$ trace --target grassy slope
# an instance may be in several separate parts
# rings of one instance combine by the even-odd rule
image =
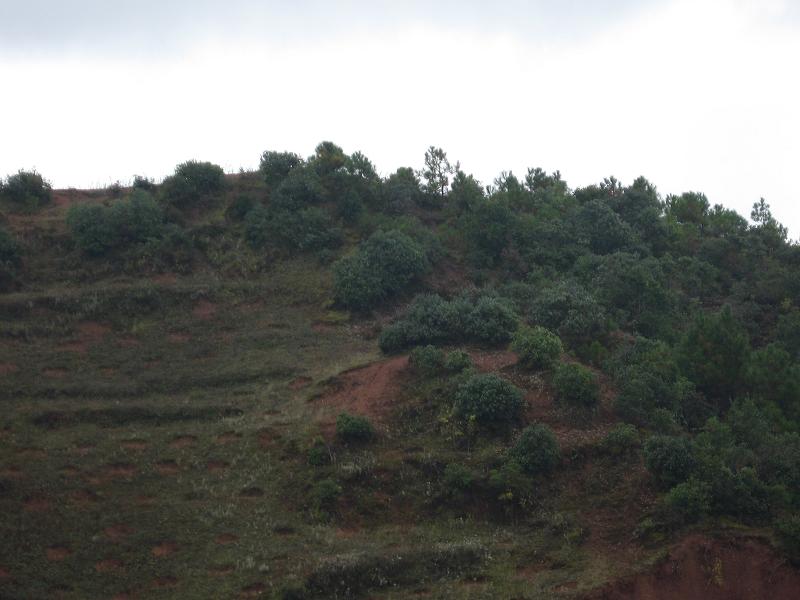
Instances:
[[[331,594],[332,581],[365,582],[373,598],[399,598],[414,595],[442,598],[567,597],[583,593],[652,559],[660,551],[633,540],[633,528],[652,500],[639,458],[609,459],[592,453],[593,444],[609,425],[608,413],[578,425],[549,405],[542,383],[506,365],[501,372],[529,391],[530,416],[553,425],[565,447],[566,463],[554,480],[541,482],[537,504],[524,516],[478,496],[446,501],[440,484],[443,464],[461,461],[479,470],[496,458],[507,442],[485,439],[464,451],[433,425],[438,413],[427,400],[435,391],[404,374],[394,407],[384,415],[380,440],[364,449],[335,446],[332,466],[310,467],[305,454],[316,437],[327,433],[339,407],[314,400],[336,373],[380,359],[370,324],[346,321],[328,309],[330,273],[309,258],[282,263],[262,274],[241,280],[200,273],[187,277],[109,278],[73,286],[69,270],[45,270],[56,255],[35,257],[29,266],[31,283],[21,292],[0,296],[0,391],[3,407],[0,424],[0,598],[106,598],[110,597],[181,598],[269,597],[284,588],[318,582],[321,598]],[[56,206],[37,217],[12,220],[12,227],[28,239],[57,234],[64,207]],[[309,497],[315,481],[334,477],[345,490],[331,518],[318,513]],[[372,586],[380,578],[391,585]]]

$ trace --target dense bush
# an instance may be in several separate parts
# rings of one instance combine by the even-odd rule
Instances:
[[[776,525],[776,529],[781,546],[794,563],[800,562],[800,516],[793,515],[789,517],[781,520]]]
[[[276,189],[279,184],[285,179],[294,168],[302,164],[302,159],[294,153],[286,152],[265,151],[261,157],[259,170],[266,184],[272,189]]]
[[[343,258],[334,265],[334,292],[336,300],[344,306],[357,310],[369,310],[392,294],[398,293],[425,273],[429,268],[429,264],[421,247],[407,236],[397,231],[384,232],[379,230],[362,243],[354,255]]]
[[[492,428],[502,428],[517,420],[523,407],[523,395],[521,391],[503,378],[493,374],[474,375],[457,389],[454,410],[457,417],[467,420],[472,418],[480,425]]]
[[[243,221],[249,212],[254,209],[257,203],[251,196],[245,195],[239,195],[227,206],[225,213],[226,217],[232,221],[238,222]]]
[[[179,209],[189,208],[218,194],[226,188],[224,173],[221,167],[209,162],[201,162],[192,160],[181,164],[176,167],[174,174],[166,178],[161,186],[161,197],[166,203]]]
[[[342,488],[334,479],[324,479],[317,482],[314,486],[312,493],[313,504],[315,509],[323,513],[329,513],[333,511],[339,498],[342,493]]]
[[[442,481],[446,491],[452,495],[456,495],[468,491],[473,484],[475,479],[473,473],[466,467],[457,463],[449,463],[444,470]]]
[[[379,342],[382,350],[387,353],[400,351],[415,345],[469,342],[494,345],[508,341],[518,326],[518,318],[507,302],[491,297],[482,297],[476,301],[466,296],[461,296],[450,301],[444,299],[437,295],[424,294],[416,297],[402,317],[383,330]]]
[[[610,329],[609,319],[604,308],[592,293],[582,286],[572,281],[561,281],[544,288],[534,301],[530,313],[531,320],[557,333],[564,342],[576,348],[589,344],[593,341],[605,339]]]
[[[639,435],[635,426],[628,424],[618,423],[603,439],[600,444],[600,449],[606,454],[617,457],[622,456],[634,450],[639,444]]]
[[[508,343],[511,337],[518,326],[518,319],[512,308],[505,302],[495,297],[481,297],[476,304],[466,320],[465,331],[467,338],[483,344],[496,345]]]
[[[527,473],[536,475],[550,472],[560,463],[560,449],[556,438],[552,430],[545,425],[537,424],[525,428],[509,453],[509,457],[520,465]]]
[[[245,218],[245,237],[251,246],[258,249],[270,246],[303,252],[334,248],[341,244],[342,232],[334,226],[329,214],[320,208],[312,207],[303,208],[296,211],[268,208],[258,204],[249,211]]]
[[[670,489],[664,499],[664,505],[669,519],[680,524],[696,523],[710,513],[712,500],[710,486],[695,479],[690,479],[681,483]]]
[[[351,415],[347,413],[341,413],[338,417],[336,423],[336,436],[343,441],[350,442],[365,442],[371,440],[375,435],[375,431],[370,421],[365,417],[357,415]]]
[[[455,350],[448,353],[445,357],[443,366],[445,370],[455,373],[461,372],[472,367],[473,365],[472,360],[467,352],[460,350]]]
[[[559,358],[563,350],[560,338],[545,328],[536,326],[532,328],[528,327],[520,328],[513,337],[511,348],[519,357],[519,363],[526,368],[539,370],[551,368]]]
[[[4,181],[0,180],[0,197],[22,208],[29,210],[34,210],[51,202],[51,185],[38,173],[34,171],[21,171],[7,177]]]
[[[164,217],[161,208],[147,192],[135,191],[129,199],[116,201],[109,206],[80,204],[72,206],[67,215],[67,224],[73,238],[80,249],[91,255],[102,255],[113,249],[127,247],[160,237],[164,230]]]
[[[411,353],[409,362],[414,369],[421,374],[427,376],[435,375],[443,370],[445,359],[445,354],[440,348],[430,345],[415,348]]]
[[[133,190],[139,190],[147,192],[153,192],[156,190],[156,186],[153,180],[143,176],[138,175],[134,175],[132,185]]]
[[[695,461],[692,451],[691,443],[686,438],[657,435],[649,438],[644,445],[644,455],[646,467],[660,485],[668,488],[686,481],[692,473],[695,467]]]
[[[552,382],[554,387],[556,400],[560,403],[573,407],[590,408],[595,407],[599,400],[599,386],[595,374],[589,369],[581,365],[570,363],[561,363],[556,367]]]

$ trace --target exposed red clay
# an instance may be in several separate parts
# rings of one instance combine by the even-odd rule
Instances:
[[[679,598],[683,600],[796,600],[800,595],[800,570],[793,568],[771,548],[758,539],[746,538],[714,539],[700,535],[691,535],[676,545],[665,560],[651,570],[611,584],[596,592],[586,596],[584,600],[671,600]]]
[[[193,317],[203,320],[209,320],[214,316],[217,310],[216,304],[206,300],[200,300],[195,306],[192,311]]]
[[[15,364],[9,363],[0,363],[0,376],[4,376],[10,374],[15,373],[19,371],[19,366]]]
[[[299,377],[290,382],[289,387],[291,390],[296,391],[302,389],[306,387],[312,383],[312,379],[305,377]]]

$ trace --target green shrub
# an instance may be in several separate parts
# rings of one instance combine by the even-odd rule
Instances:
[[[465,295],[448,301],[437,295],[423,294],[415,298],[402,317],[383,330],[379,340],[380,348],[387,353],[396,352],[415,345],[467,342],[495,345],[509,339],[518,325],[518,320],[516,315],[507,304],[490,297],[482,298],[475,302]]]
[[[656,435],[649,438],[644,445],[644,452],[645,464],[647,468],[659,484],[665,487],[672,487],[687,480],[694,470],[695,464],[691,443],[686,438],[660,435]]]
[[[592,408],[597,405],[599,398],[599,386],[595,374],[589,369],[581,365],[570,363],[563,363],[557,366],[553,378],[553,385],[557,401],[571,407]]]
[[[414,348],[410,356],[410,364],[416,371],[426,376],[431,376],[440,373],[444,367],[445,355],[441,349],[431,345]]]
[[[307,457],[308,463],[313,466],[323,466],[331,462],[331,455],[329,450],[323,442],[318,441],[308,450]]]
[[[68,211],[66,221],[72,236],[79,248],[84,252],[91,255],[103,255],[115,245],[115,234],[113,226],[110,221],[107,208],[101,205],[82,205],[73,205]]]
[[[340,230],[334,226],[328,213],[316,207],[305,208],[295,211],[267,208],[259,204],[247,213],[245,220],[245,236],[249,244],[254,248],[259,249],[270,245],[286,249],[300,251],[317,251],[336,247],[341,243],[342,235]]]
[[[289,152],[285,152],[265,151],[261,157],[259,170],[261,173],[265,182],[271,189],[275,189],[289,174],[294,168],[302,164],[302,159],[296,154]]]
[[[20,170],[17,174],[7,176],[4,182],[0,180],[0,197],[16,205],[29,210],[34,210],[49,203],[51,199],[51,185],[37,172]]]
[[[446,355],[443,366],[446,371],[457,373],[471,368],[473,365],[472,361],[468,353],[462,350],[454,350]]]
[[[115,201],[111,206],[79,204],[71,207],[67,215],[67,224],[78,247],[86,253],[92,255],[102,255],[113,249],[126,247],[159,238],[164,232],[164,217],[161,208],[147,192],[135,191],[129,199]]]
[[[552,430],[545,425],[537,424],[525,428],[517,441],[511,449],[509,453],[510,458],[518,463],[527,473],[535,475],[549,473],[559,464],[561,456],[558,442]]]
[[[681,524],[695,523],[708,515],[711,509],[711,498],[710,487],[706,484],[695,479],[691,479],[672,487],[663,500],[669,519]]]
[[[636,427],[629,424],[619,423],[607,434],[600,444],[600,449],[606,454],[613,456],[621,456],[630,452],[636,448],[640,443],[638,431]]]
[[[470,469],[458,463],[450,463],[444,468],[443,479],[443,483],[446,490],[449,494],[456,495],[468,491],[470,487],[474,484],[474,476]]]
[[[182,228],[174,224],[168,224],[162,230],[160,236],[150,238],[143,243],[132,248],[139,267],[154,270],[167,270],[182,273],[188,273],[193,265],[195,252],[194,244],[189,234]]]
[[[317,482],[314,486],[312,496],[314,506],[319,512],[330,513],[335,509],[337,502],[342,493],[342,488],[334,479],[324,479]]]
[[[147,192],[153,192],[156,190],[156,186],[153,180],[139,175],[134,175],[133,179],[132,188],[135,190],[139,190]]]
[[[455,415],[465,420],[474,419],[480,425],[492,428],[502,428],[509,425],[518,419],[523,406],[523,395],[521,391],[503,378],[493,374],[482,374],[473,376],[460,386],[457,391],[454,408]]]
[[[518,326],[518,319],[512,308],[505,302],[497,298],[491,297],[482,297],[478,301],[466,321],[465,333],[468,338],[484,344],[495,345],[508,343]]]
[[[563,350],[560,338],[545,328],[537,326],[532,328],[524,327],[519,329],[512,340],[511,349],[518,355],[520,364],[529,369],[550,369],[559,358]]]
[[[222,192],[226,186],[224,173],[221,167],[209,162],[201,162],[192,160],[178,165],[173,175],[166,178],[161,186],[161,196],[166,203],[179,209],[184,209],[192,206]]]
[[[365,417],[357,415],[351,415],[347,413],[341,413],[338,417],[336,423],[336,434],[339,439],[346,442],[363,442],[370,441],[375,435],[375,431],[370,421]]]
[[[429,270],[429,264],[421,247],[405,235],[396,231],[383,232],[379,230],[362,243],[354,255],[343,258],[334,264],[334,292],[336,300],[341,304],[349,308],[362,311],[370,309],[390,296],[399,292]]]
[[[228,219],[236,222],[243,221],[249,212],[256,206],[256,202],[252,197],[245,195],[238,195],[230,204],[226,209],[225,214]]]
[[[785,552],[795,563],[800,562],[800,515],[792,515],[777,522],[775,527],[780,543]]]

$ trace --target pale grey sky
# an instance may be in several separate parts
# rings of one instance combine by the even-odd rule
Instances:
[[[665,194],[695,189],[749,217],[750,205],[763,195],[795,238],[800,234],[800,187],[795,176],[800,159],[800,3],[793,0],[556,0],[442,1],[258,2],[254,0],[0,0],[0,175],[35,166],[58,187],[102,185],[140,173],[160,179],[186,158],[213,160],[229,170],[255,167],[263,149],[289,149],[307,156],[321,139],[333,140],[348,151],[363,150],[385,174],[401,165],[419,167],[427,145],[439,145],[487,184],[503,169],[523,172],[528,165],[560,170],[573,188],[613,175],[625,182],[644,174]]]

